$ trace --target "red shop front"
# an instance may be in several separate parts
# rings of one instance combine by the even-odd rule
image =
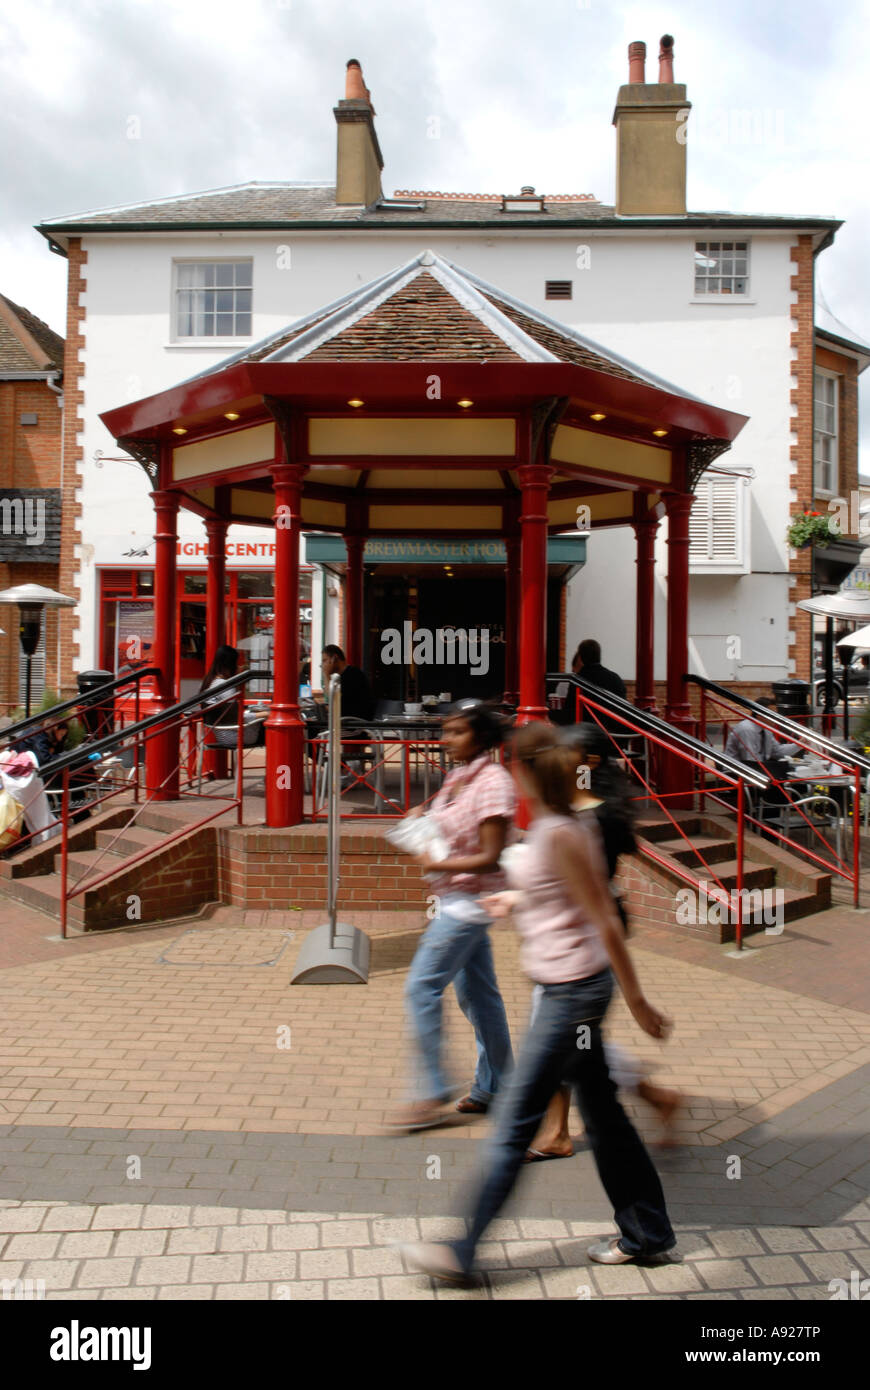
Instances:
[[[225,643],[238,649],[240,667],[271,669],[274,616],[274,566],[269,563],[273,540],[254,542],[227,542],[225,584]],[[118,676],[131,667],[151,664],[153,657],[154,619],[154,568],[119,568],[106,566],[99,569],[98,661],[101,668]],[[177,641],[175,650],[174,695],[179,700],[197,692],[206,670],[206,603],[207,575],[205,543],[179,539],[177,580],[175,592]],[[312,566],[302,566],[299,577],[299,630],[301,650],[310,649]],[[262,698],[269,685],[253,680],[246,691],[251,698]],[[150,712],[149,692],[143,690],[142,715]]]

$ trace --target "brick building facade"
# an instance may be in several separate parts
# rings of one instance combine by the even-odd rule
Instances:
[[[60,562],[63,509],[63,400],[60,389],[64,363],[64,339],[26,309],[0,294],[0,591],[29,582],[58,590],[71,581],[71,566],[65,576]],[[6,634],[0,638],[0,714],[9,714],[20,702],[19,672],[18,609],[4,606],[0,620]],[[57,690],[68,687],[72,678],[72,652],[59,635],[56,609],[44,614],[44,687]],[[38,682],[33,689],[36,703],[41,694]],[[75,481],[71,475],[68,480],[70,494],[74,491]],[[34,666],[42,673],[41,656]]]

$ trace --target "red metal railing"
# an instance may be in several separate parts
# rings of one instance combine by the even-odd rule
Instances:
[[[67,937],[68,907],[72,900],[153,853],[152,847],[135,852],[100,872],[102,861],[164,788],[179,775],[178,796],[224,803],[194,821],[186,821],[159,842],[161,849],[235,808],[239,825],[243,818],[243,784],[245,683],[252,678],[262,679],[270,673],[247,671],[227,681],[226,704],[236,703],[235,787],[233,796],[211,790],[203,794],[201,774],[195,791],[191,765],[212,728],[200,721],[205,696],[193,696],[165,711],[135,722],[90,745],[86,744],[45,764],[38,772],[49,778],[60,776],[60,812],[54,820],[20,837],[3,852],[4,858],[26,846],[59,835],[61,936]],[[135,805],[136,809],[108,844],[104,845],[95,861],[70,885],[69,844],[71,826],[85,806],[90,813],[111,803]],[[166,773],[158,787],[147,784],[147,743],[177,730],[179,734],[179,761]],[[106,772],[124,766],[119,754],[132,753],[126,779],[106,790]],[[80,790],[86,798],[83,808],[72,805],[72,790]],[[186,766],[188,780],[182,780]]]
[[[818,867],[851,882],[854,906],[858,907],[860,892],[860,817],[863,776],[870,774],[870,761],[846,748],[840,748],[824,736],[805,729],[798,721],[764,709],[726,689],[695,677],[687,678],[700,687],[699,734],[704,739],[712,722],[721,725],[722,746],[727,746],[729,734],[738,723],[746,722],[815,756],[823,755],[829,765],[841,769],[832,776],[821,768],[778,778],[767,763],[765,767],[772,785],[786,810],[786,824],[793,811],[831,857],[802,845],[761,818],[747,817],[751,823]],[[852,794],[852,865],[829,845],[819,825],[806,813],[805,806],[813,801],[832,800],[824,793],[801,797],[792,795],[789,788],[802,790],[815,785],[839,787]],[[720,711],[721,719],[711,720],[710,711]],[[847,821],[848,805],[842,807],[842,821]]]

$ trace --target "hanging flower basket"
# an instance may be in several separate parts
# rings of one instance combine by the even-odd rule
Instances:
[[[797,514],[793,517],[786,533],[789,544],[798,550],[813,545],[825,549],[834,538],[830,525],[831,517],[829,513],[821,513],[805,508],[803,512]]]

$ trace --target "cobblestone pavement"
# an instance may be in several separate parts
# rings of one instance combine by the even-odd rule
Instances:
[[[870,1275],[870,1015],[864,993],[867,916],[838,908],[757,944],[743,961],[733,961],[718,947],[639,928],[633,951],[646,992],[676,1021],[673,1039],[661,1049],[640,1034],[618,1001],[609,1032],[685,1095],[677,1149],[655,1154],[686,1263],[661,1269],[592,1267],[585,1246],[614,1227],[578,1122],[575,1158],[530,1167],[480,1253],[485,1285],[475,1292],[439,1291],[404,1269],[396,1241],[451,1234],[489,1121],[457,1116],[445,1128],[406,1138],[384,1133],[383,1119],[405,1091],[402,984],[422,926],[416,914],[354,914],[373,939],[369,986],[290,987],[293,963],[313,913],[236,914],[225,908],[201,921],[60,944],[50,923],[22,913],[0,972],[0,1275],[6,1297],[41,1279],[46,1298],[502,1298],[829,1299],[831,1280],[857,1281]],[[509,930],[493,934],[496,965],[515,1039],[522,1034],[530,995]],[[475,1058],[471,1032],[451,997],[446,1012],[455,1076],[468,1079]],[[658,1138],[653,1116],[630,1096],[625,1103],[648,1142]]]

